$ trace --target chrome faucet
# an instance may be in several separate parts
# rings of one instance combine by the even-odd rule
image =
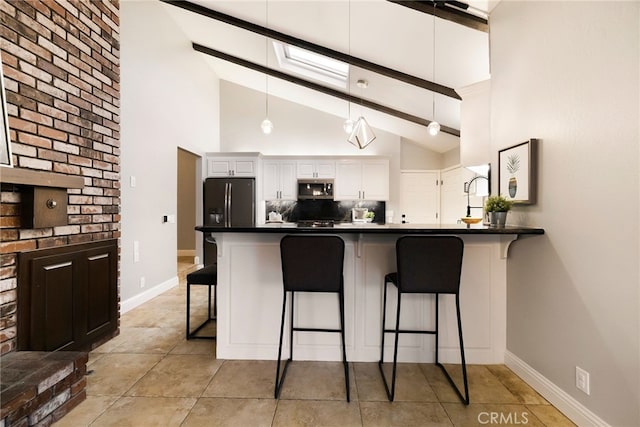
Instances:
[[[473,182],[480,178],[485,179],[489,182],[489,181],[488,177],[480,175],[477,175],[468,182],[464,182],[464,192],[467,193],[467,205],[466,216],[469,217],[471,216],[471,209],[474,208],[483,208],[482,206],[478,207],[474,207],[470,206],[470,187]]]

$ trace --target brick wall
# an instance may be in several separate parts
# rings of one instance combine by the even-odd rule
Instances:
[[[82,176],[85,182],[84,189],[68,190],[68,225],[41,229],[23,229],[20,222],[21,194],[19,186],[2,183],[0,213],[0,355],[15,350],[17,293],[16,262],[18,252],[54,246],[120,237],[120,178],[119,174],[120,138],[119,4],[117,0],[92,1],[88,0],[0,0],[0,21],[2,60],[14,167],[40,170]]]

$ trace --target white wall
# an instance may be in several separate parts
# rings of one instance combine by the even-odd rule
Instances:
[[[614,426],[640,426],[639,271],[639,114],[639,49],[640,3],[636,2],[507,2],[503,1],[493,11],[491,17],[491,132],[493,164],[497,165],[497,150],[534,137],[541,139],[539,157],[539,202],[533,206],[520,208],[510,214],[512,221],[544,227],[547,234],[512,244],[508,265],[508,350],[603,420]],[[591,396],[576,389],[574,376],[576,365],[590,372]]]
[[[401,137],[401,170],[438,170],[443,169],[443,156],[441,153],[437,153],[424,147],[413,141]]]
[[[165,287],[177,282],[176,261],[176,224],[162,223],[162,215],[176,214],[177,162],[177,146],[198,154],[219,149],[218,80],[198,55],[194,55],[190,43],[178,29],[165,10],[165,6],[156,1],[127,1],[121,1],[121,174],[122,196],[121,279],[121,298],[125,312],[130,303],[152,293],[154,287]],[[133,241],[140,241],[140,262],[133,263]],[[136,188],[130,187],[130,176],[136,176]],[[140,277],[146,278],[146,288],[140,288]]]

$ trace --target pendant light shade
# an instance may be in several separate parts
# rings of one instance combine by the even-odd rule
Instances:
[[[439,123],[435,121],[431,121],[428,126],[427,128],[430,135],[435,136],[439,133],[440,129],[440,125]]]
[[[268,119],[270,118],[266,118],[262,121],[261,126],[262,132],[267,135],[270,134],[273,130],[273,123]]]
[[[350,118],[344,121],[343,128],[345,132],[346,133],[350,135],[353,131],[354,127],[354,122]]]
[[[368,145],[376,139],[376,136],[364,117],[360,116],[357,121],[353,130],[347,140],[352,144],[360,149],[364,149]]]

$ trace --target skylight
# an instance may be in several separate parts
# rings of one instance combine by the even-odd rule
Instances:
[[[349,71],[349,64],[291,45],[282,43],[277,41],[273,41],[274,48],[278,62],[281,67],[294,73],[337,86],[342,88],[346,88]]]

